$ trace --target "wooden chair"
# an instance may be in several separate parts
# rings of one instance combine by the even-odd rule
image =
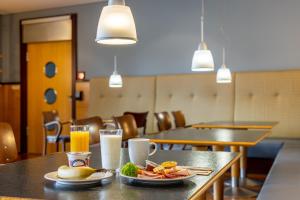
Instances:
[[[173,114],[174,121],[176,128],[186,128],[191,127],[190,125],[188,126],[187,127],[185,117],[182,111],[172,111],[172,116]],[[185,150],[187,145],[184,145],[182,149]]]
[[[123,134],[122,139],[124,142],[122,143],[126,145],[125,146],[126,148],[127,144],[128,139],[134,138],[138,136],[138,129],[133,115],[122,115],[124,116],[113,117],[114,123],[115,121],[116,128],[123,129]]]
[[[0,123],[0,164],[4,164],[16,161],[18,159],[18,155],[17,148],[13,131],[11,126],[7,123]]]
[[[143,135],[147,134],[146,133],[146,129],[147,121],[148,112],[124,112],[123,116],[124,115],[132,115],[134,118],[136,122],[137,128],[142,128],[143,130]]]
[[[56,146],[56,150],[58,153],[59,149],[59,144],[62,143],[62,147],[63,151],[66,151],[66,143],[69,143],[70,141],[70,136],[66,135],[61,135],[62,131],[63,125],[72,123],[70,122],[63,122],[65,123],[60,122],[58,114],[59,113],[55,110],[51,111],[47,111],[42,113],[43,115],[43,119],[44,139],[44,150],[43,154],[46,155],[47,153],[47,147],[48,143],[54,143]]]
[[[168,112],[164,111],[163,112],[155,113],[154,114],[155,117],[157,121],[157,125],[158,129],[161,133],[161,131],[166,131],[171,129],[172,128],[172,124],[170,116]],[[173,145],[172,143],[169,147],[169,150],[171,150],[173,146]],[[164,149],[164,145],[161,145],[161,149]]]
[[[96,117],[92,117],[84,119],[75,120],[74,123],[76,125],[87,125],[89,126],[90,136],[90,145],[96,144],[100,143],[100,135],[99,131],[100,129],[104,129],[106,127],[101,117],[95,116]]]
[[[186,125],[186,122],[185,117],[182,111],[172,111],[172,114],[174,118],[174,121],[176,128],[187,128],[192,126],[190,125]]]
[[[158,129],[160,132],[163,131],[170,130],[172,128],[172,124],[170,116],[167,111],[166,113],[164,110],[164,112],[154,113],[155,117],[157,121],[157,125]]]

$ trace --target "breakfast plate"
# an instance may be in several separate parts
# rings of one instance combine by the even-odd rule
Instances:
[[[79,179],[62,179],[57,176],[57,171],[56,171],[45,174],[44,177],[45,179],[51,181],[56,182],[57,184],[74,186],[77,185],[87,185],[91,184],[100,183],[101,181],[102,180],[110,178],[113,176],[113,173],[109,171],[103,172],[98,172],[94,173],[88,177],[87,178]]]
[[[130,182],[135,183],[152,184],[160,184],[158,185],[167,184],[171,184],[180,183],[186,180],[193,178],[193,177],[197,175],[191,171],[189,171],[190,175],[186,176],[179,177],[175,178],[165,178],[157,179],[143,178],[137,177],[127,176],[121,173],[120,172],[120,176],[126,179]]]

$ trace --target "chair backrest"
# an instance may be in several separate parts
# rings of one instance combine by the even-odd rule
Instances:
[[[124,115],[132,115],[134,118],[136,122],[137,128],[143,128],[143,133],[145,136],[146,131],[147,117],[149,112],[148,111],[146,112],[124,112],[123,116]]]
[[[124,116],[113,117],[115,123],[117,128],[122,129],[123,129],[123,135],[122,139],[123,141],[127,140],[131,138],[134,138],[138,136],[138,131],[137,127],[136,122],[133,115],[122,115]]]
[[[186,125],[185,117],[182,111],[172,111],[172,115],[173,115],[176,128],[185,127]]]
[[[105,128],[105,125],[101,117],[95,116],[96,117],[92,117],[83,119],[75,120],[74,123],[76,125],[87,125],[89,126],[90,136],[90,144],[95,144],[100,143],[100,137],[99,130]]]
[[[7,123],[0,123],[0,164],[8,163],[17,160],[18,155],[17,148],[13,131],[11,126]]]
[[[42,114],[43,126],[45,130],[46,127],[47,131],[54,131],[54,129],[56,134],[57,130],[56,124],[50,125],[52,124],[48,124],[47,126],[44,125],[50,122],[57,121],[59,121],[59,115],[57,110],[52,110],[50,111],[43,111]]]
[[[50,122],[55,121],[59,121],[59,118],[58,111],[54,110],[50,111],[46,111],[42,112],[43,120],[43,122],[44,124]]]
[[[43,124],[44,134],[44,138],[46,139],[48,135],[55,135],[57,139],[60,135],[62,131],[62,125],[59,119],[58,111],[54,110],[50,110],[52,111],[43,111],[42,114]]]
[[[154,113],[155,117],[157,121],[157,126],[159,131],[163,131],[168,130],[172,128],[172,124],[170,116],[167,111],[166,113],[164,110],[164,112]]]

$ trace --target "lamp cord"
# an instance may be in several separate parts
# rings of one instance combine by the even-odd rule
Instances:
[[[225,66],[225,47],[223,47],[223,53],[222,51],[223,55],[222,54],[223,58],[222,56],[223,61],[223,66]]]
[[[117,72],[117,56],[114,56],[114,72]]]
[[[201,42],[205,41],[204,40],[204,0],[202,0],[202,4],[201,15]]]

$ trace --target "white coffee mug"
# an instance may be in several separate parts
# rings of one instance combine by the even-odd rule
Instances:
[[[145,166],[145,161],[148,160],[148,157],[153,155],[156,153],[157,149],[157,144],[153,142],[150,142],[150,140],[145,138],[136,138],[132,139],[129,139],[128,142],[129,155],[130,161],[136,165]],[[153,146],[154,146],[154,150],[150,153],[150,147]]]

